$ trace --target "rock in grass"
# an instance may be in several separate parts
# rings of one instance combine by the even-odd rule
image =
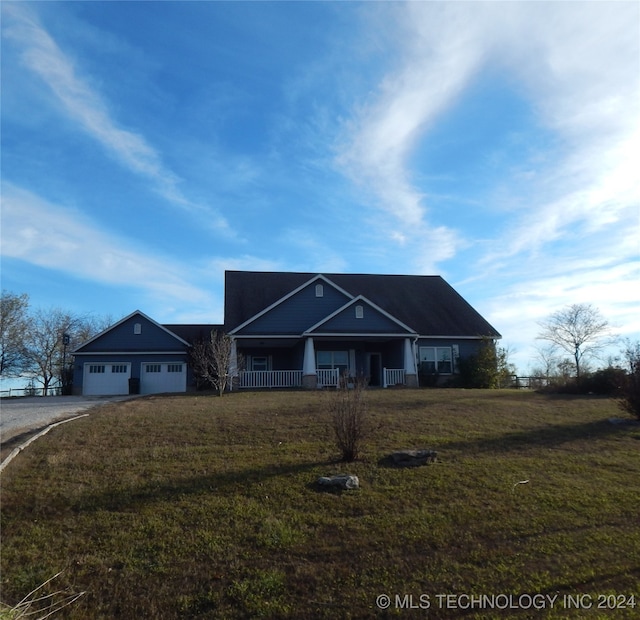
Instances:
[[[437,452],[433,450],[421,449],[415,450],[403,450],[395,452],[390,455],[390,459],[393,464],[398,467],[416,467],[432,463],[436,460]]]
[[[319,477],[317,480],[317,485],[328,490],[353,490],[359,488],[359,480],[357,476],[351,475],[336,475],[328,477]]]

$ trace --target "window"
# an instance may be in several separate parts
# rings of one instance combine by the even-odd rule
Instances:
[[[356,305],[355,308],[355,318],[358,319],[362,319],[364,315],[364,310],[362,305]]]
[[[161,364],[146,364],[145,367],[145,371],[148,373],[160,373],[161,371]]]
[[[323,297],[323,285],[321,284],[316,284],[315,289],[315,296],[318,297]]]
[[[319,369],[334,369],[338,368],[341,374],[348,371],[349,363],[349,358],[348,351],[317,351],[316,357],[317,367]]]
[[[105,371],[105,365],[90,365],[89,368],[89,373],[93,374],[104,373]]]
[[[134,335],[140,335],[142,330],[142,325],[139,323],[135,323],[134,326]]]
[[[451,347],[420,347],[420,368],[422,372],[431,373],[448,374],[452,374],[452,352]]]
[[[256,356],[251,358],[251,371],[267,371],[269,368],[269,362],[268,357],[264,356]]]
[[[115,364],[111,366],[111,372],[114,373],[126,373],[128,369],[127,365],[125,364],[115,365]]]
[[[183,365],[181,364],[168,364],[167,368],[167,372],[170,373],[181,373],[183,370]]]

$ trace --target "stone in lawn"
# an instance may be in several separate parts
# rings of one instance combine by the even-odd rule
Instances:
[[[328,477],[319,477],[317,480],[317,485],[328,490],[353,490],[359,488],[359,480],[357,476],[351,475],[346,475],[336,475]]]
[[[403,450],[395,452],[390,455],[390,460],[396,467],[416,467],[435,462],[437,456],[437,452],[433,450],[421,449],[414,449],[410,450]]]

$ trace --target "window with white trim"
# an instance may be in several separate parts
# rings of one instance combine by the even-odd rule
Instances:
[[[96,374],[105,373],[105,365],[90,365],[89,368],[89,373],[92,374]]]
[[[146,364],[145,367],[145,372],[148,373],[160,373],[161,371],[161,364]]]
[[[317,369],[339,369],[341,375],[349,370],[349,355],[348,351],[316,351],[316,363]]]
[[[115,364],[111,366],[111,372],[114,373],[126,373],[128,369],[127,365],[125,364]]]
[[[170,373],[179,373],[183,372],[183,364],[168,364],[167,367],[167,372]]]
[[[452,359],[452,351],[451,347],[421,347],[419,349],[419,353],[420,371],[428,373],[450,374],[453,372]]]
[[[269,358],[266,356],[251,356],[251,371],[269,371]]]

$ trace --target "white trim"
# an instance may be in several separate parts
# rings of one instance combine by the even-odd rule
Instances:
[[[361,295],[357,295],[344,305],[328,315],[323,319],[306,330],[302,335],[310,335],[312,331],[334,318],[354,304],[358,302],[363,302],[390,320],[409,332],[408,334],[401,334],[404,336],[415,336],[418,334],[414,330],[377,305]],[[325,335],[324,333],[320,335]],[[398,335],[397,333],[393,335]]]
[[[462,340],[481,340],[487,338],[493,340],[497,340],[502,339],[502,336],[467,336],[453,335],[449,336],[437,335],[418,335],[417,338],[422,339],[429,339]]]
[[[269,312],[318,280],[322,280],[343,294],[349,299],[353,299],[353,295],[338,286],[322,274],[318,274],[302,284],[295,289],[279,299],[229,332],[229,335],[236,335],[236,332],[244,328],[248,325]]]
[[[138,315],[145,319],[171,336],[185,345],[192,346],[187,342],[168,329],[140,311],[136,310],[130,314],[101,332],[84,343],[71,353],[76,355],[84,353],[76,353],[79,349],[83,348],[101,337],[135,316]]]

